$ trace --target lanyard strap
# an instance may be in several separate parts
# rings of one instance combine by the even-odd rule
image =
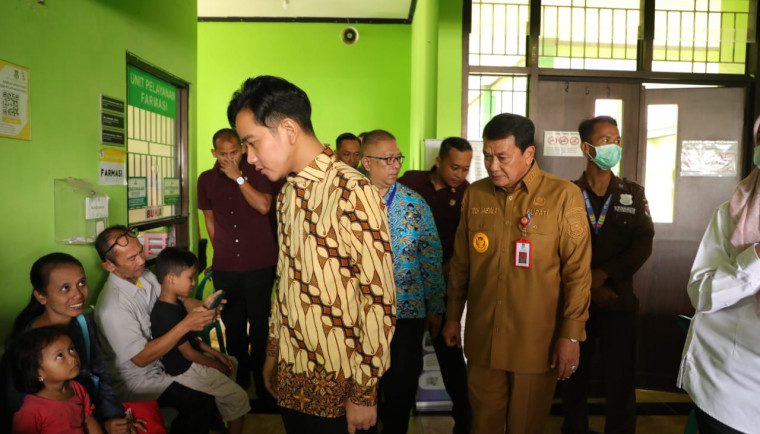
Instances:
[[[396,189],[397,185],[395,182],[392,188],[392,189],[388,195],[388,197],[386,200],[386,205],[388,210],[390,210],[391,204],[392,204],[397,190]]]
[[[586,190],[582,190],[584,198],[586,208],[590,223],[593,229],[594,235],[598,235],[605,221],[606,217],[611,201],[613,195],[609,194],[602,208],[599,218],[597,219],[591,204],[589,196]]]

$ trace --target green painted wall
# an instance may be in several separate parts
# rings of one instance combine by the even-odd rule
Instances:
[[[339,37],[346,25],[329,23],[224,23],[200,22],[198,26],[199,87],[199,172],[213,166],[211,137],[217,129],[229,126],[226,116],[226,109],[232,94],[246,78],[264,74],[280,76],[302,88],[308,95],[312,104],[312,119],[317,137],[324,143],[330,143],[334,148],[334,140],[339,134],[348,131],[358,134],[363,131],[379,128],[387,129],[397,137],[404,153],[408,150],[409,137],[410,53],[409,39],[411,30],[409,25],[388,25],[354,24],[359,32],[359,41],[353,45],[345,45]]]
[[[438,47],[438,2],[434,0],[421,0],[417,2],[417,7],[412,25],[412,68],[411,73],[412,93],[410,105],[411,109],[411,141],[414,151],[410,153],[409,169],[420,169],[426,165],[424,161],[424,146],[423,139],[436,137],[437,103],[436,93],[437,87]]]
[[[0,59],[30,68],[31,141],[1,138],[0,180],[4,210],[0,215],[0,227],[4,228],[0,256],[0,268],[4,289],[0,294],[0,338],[4,336],[16,315],[28,301],[31,293],[28,275],[33,260],[46,253],[62,250],[79,258],[85,266],[90,288],[89,302],[93,303],[106,277],[92,245],[67,246],[54,243],[54,218],[53,179],[69,177],[85,178],[97,183],[97,152],[102,146],[99,140],[99,98],[101,93],[126,100],[126,51],[130,52],[157,67],[190,83],[190,178],[195,180],[195,103],[197,23],[196,2],[176,0],[156,2],[145,0],[48,0],[43,5],[34,0],[0,1],[0,28],[4,32],[0,42]],[[110,223],[126,223],[126,187],[103,187],[110,198]],[[195,209],[195,192],[193,183],[191,207]],[[190,233],[194,245],[196,229]]]
[[[424,138],[443,138],[461,135],[462,111],[462,0],[454,0],[442,2],[430,0],[419,0],[412,25],[412,63],[411,78],[412,86],[410,127],[413,150],[408,169],[428,169],[434,162],[424,161]]]
[[[292,81],[307,92],[313,105],[313,119],[318,139],[334,146],[334,140],[341,133],[347,131],[357,133],[376,128],[386,128],[396,136],[403,152],[412,157],[404,169],[421,167],[422,139],[461,134],[461,67],[462,0],[439,2],[432,0],[418,0],[412,25],[354,24],[361,36],[355,45],[345,45],[340,40],[340,32],[347,25],[327,23],[248,23],[202,22],[198,24],[199,133],[198,170],[203,171],[213,165],[210,138],[217,129],[227,126],[226,107],[232,93],[246,78],[262,74],[278,75]]]
[[[359,30],[359,41],[353,45],[345,45],[340,38],[344,24],[322,23],[242,23],[200,22],[198,26],[198,77],[200,90],[198,100],[198,174],[213,166],[211,137],[218,129],[229,126],[226,115],[226,109],[232,94],[246,78],[264,74],[280,76],[296,84],[308,94],[312,105],[312,119],[317,138],[333,147],[338,134],[349,131],[355,134],[378,128],[386,129],[396,136],[403,153],[408,155],[410,130],[409,114],[411,49],[409,44],[411,29],[409,25],[353,24]],[[208,238],[201,212],[195,211],[200,219],[201,237]],[[209,246],[209,264],[214,253]]]
[[[452,0],[439,3],[438,35],[437,94],[437,125],[436,138],[445,138],[451,136],[460,136],[462,129],[462,21],[463,4],[461,0]]]

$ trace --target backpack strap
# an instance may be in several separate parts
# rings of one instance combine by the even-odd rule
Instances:
[[[84,341],[86,348],[88,360],[91,360],[91,351],[89,331],[87,323],[85,318],[83,314],[81,314],[76,317],[82,331]]]
[[[84,343],[86,348],[88,364],[91,366],[92,360],[92,354],[90,342],[89,329],[84,315],[80,313],[76,318],[82,331]],[[93,390],[91,394],[91,399],[96,400],[99,389],[99,377],[90,371],[90,368],[88,366],[88,370],[90,373],[90,377],[93,383]]]

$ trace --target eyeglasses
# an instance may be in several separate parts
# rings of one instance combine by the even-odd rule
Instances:
[[[124,247],[128,246],[129,241],[128,237],[137,238],[138,234],[138,231],[136,227],[129,227],[123,232],[115,238],[113,243],[103,252],[101,259],[105,261],[107,254],[117,245]]]
[[[390,166],[395,164],[397,161],[401,166],[405,160],[405,156],[401,155],[400,156],[380,157],[376,156],[366,155],[366,157],[378,160],[384,160],[386,164]]]

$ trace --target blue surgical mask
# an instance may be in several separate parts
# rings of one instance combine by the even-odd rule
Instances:
[[[760,146],[755,146],[754,150],[753,159],[755,166],[760,167]]]
[[[607,145],[597,146],[589,145],[595,148],[596,152],[596,156],[590,160],[603,170],[608,170],[617,165],[621,158],[622,154],[622,147],[615,144],[611,144]]]

